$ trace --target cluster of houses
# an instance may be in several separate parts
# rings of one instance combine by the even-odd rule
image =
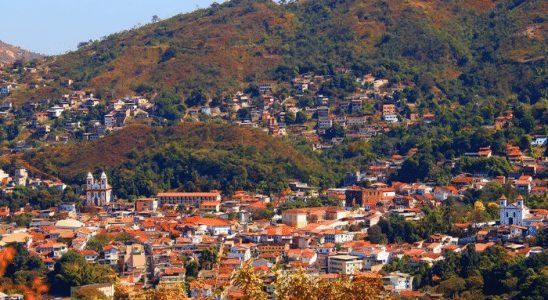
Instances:
[[[85,122],[78,116],[89,114],[90,110],[101,103],[100,99],[95,98],[93,94],[81,91],[73,91],[72,93],[64,95],[59,103],[53,104],[48,100],[44,101],[48,108],[41,110],[42,105],[35,102],[24,103],[23,108],[34,113],[27,127],[32,131],[32,138],[39,140],[44,139],[49,143],[65,143],[71,138],[77,138],[76,133],[84,131],[78,138],[85,140],[96,140],[104,136],[107,131],[113,131],[121,128],[128,123],[129,119],[148,119],[150,113],[153,109],[154,105],[144,98],[139,96],[130,96],[112,100],[107,103],[108,107],[108,111],[104,116],[103,120],[92,120]],[[25,141],[23,140],[16,143],[14,151],[17,152],[30,149],[33,147],[25,147]],[[7,114],[12,107],[12,103],[5,100],[2,104],[2,109],[1,113]],[[65,113],[71,113],[72,117],[65,118],[65,123],[60,125],[55,122]]]
[[[0,184],[2,187],[1,192],[3,198],[9,193],[13,192],[14,188],[18,186],[25,186],[32,189],[55,188],[62,190],[66,189],[66,185],[58,180],[41,179],[39,176],[34,178],[30,177],[28,171],[24,168],[16,168],[14,171],[12,176],[4,171],[5,170],[0,169]],[[0,214],[0,220],[2,217],[1,212]]]
[[[312,73],[307,73],[292,80],[291,84],[292,88],[302,93],[286,99],[278,99],[273,92],[279,85],[275,82],[259,82],[259,102],[253,102],[249,95],[239,92],[233,96],[227,108],[236,111],[243,109],[250,109],[250,118],[239,122],[240,126],[247,127],[261,127],[274,136],[281,136],[292,135],[305,137],[313,142],[315,149],[326,148],[340,142],[346,137],[369,139],[377,134],[389,131],[391,126],[399,123],[412,124],[420,120],[430,123],[434,118],[434,114],[425,114],[421,116],[416,112],[400,114],[400,106],[394,96],[395,92],[402,91],[402,88],[381,89],[387,84],[389,80],[376,78],[369,74],[357,79],[360,92],[341,99],[330,98],[320,93],[320,84],[315,84],[331,79],[331,76],[316,75]],[[321,138],[335,123],[346,129],[345,136],[327,139]],[[290,113],[296,114],[303,111],[310,122],[303,124],[288,124],[285,116]],[[298,103],[304,97],[312,97],[314,101],[305,107],[299,107]],[[349,70],[342,68],[336,72],[342,75]]]
[[[275,299],[272,268],[282,265],[284,272],[293,272],[299,268],[330,281],[342,275],[355,276],[373,276],[396,257],[407,257],[411,266],[442,261],[447,251],[467,251],[469,243],[475,243],[475,251],[481,251],[501,240],[505,242],[505,249],[512,255],[521,254],[528,256],[545,251],[539,247],[529,247],[524,241],[527,236],[534,235],[548,224],[548,211],[528,209],[522,196],[512,203],[504,197],[498,200],[500,215],[500,224],[455,224],[464,234],[457,236],[434,234],[427,239],[413,244],[374,244],[364,240],[369,228],[391,214],[399,214],[410,220],[418,220],[424,216],[420,206],[436,206],[450,196],[457,197],[463,188],[480,188],[476,184],[486,179],[461,180],[465,175],[454,177],[454,186],[434,187],[423,184],[407,184],[396,182],[389,186],[377,181],[367,188],[353,185],[363,174],[357,173],[347,174],[348,187],[321,191],[292,179],[287,191],[275,197],[241,191],[229,196],[218,191],[202,192],[171,192],[159,193],[153,198],[122,202],[115,200],[106,173],[97,178],[88,173],[82,205],[94,209],[94,213],[80,213],[78,203],[63,203],[56,207],[41,211],[34,210],[28,205],[18,211],[11,211],[6,207],[0,208],[0,215],[5,219],[24,213],[35,215],[28,227],[18,227],[14,224],[0,225],[0,249],[11,242],[22,243],[32,254],[43,258],[47,270],[53,270],[56,261],[70,249],[82,254],[90,264],[109,264],[119,271],[121,283],[139,289],[161,284],[186,283],[185,261],[194,260],[203,267],[209,258],[203,256],[204,250],[215,248],[218,252],[217,259],[209,262],[212,267],[201,270],[196,281],[190,282],[190,297],[211,296],[218,287],[226,287],[227,299],[239,299],[242,295],[233,282],[233,273],[245,264],[251,264],[265,279],[270,299]],[[340,200],[340,206],[287,209],[269,219],[254,220],[252,216],[255,211],[319,194],[326,194]],[[413,289],[413,276],[398,272],[389,273],[381,272],[385,289],[397,295],[418,296],[425,295]],[[111,242],[99,249],[86,245],[90,240],[104,235],[112,236]],[[428,297],[442,297],[430,293]],[[114,237],[126,236],[121,240]]]

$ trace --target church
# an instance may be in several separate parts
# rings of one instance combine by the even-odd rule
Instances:
[[[111,202],[112,196],[112,187],[108,183],[108,179],[104,171],[101,175],[100,179],[96,180],[94,179],[92,174],[89,172],[86,179],[86,206],[103,206]]]
[[[516,202],[511,204],[507,205],[507,200],[504,195],[499,199],[500,207],[500,225],[504,224],[509,226],[512,225],[524,226],[524,221],[529,213],[529,209],[524,205],[524,198],[520,195],[517,197]]]

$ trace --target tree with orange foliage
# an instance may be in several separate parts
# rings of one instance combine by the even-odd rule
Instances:
[[[21,290],[24,294],[24,300],[33,300],[38,298],[42,298],[39,296],[46,293],[49,291],[49,286],[45,283],[45,279],[42,277],[35,277],[30,283],[29,285],[15,284],[7,284],[0,286],[0,293],[8,289],[17,290]],[[8,246],[0,252],[0,277],[3,277],[8,267],[13,261],[17,254],[17,250],[13,246]]]
[[[127,299],[138,300],[162,300],[166,299],[173,300],[182,300],[189,299],[185,292],[185,287],[181,284],[168,285],[162,284],[158,285],[156,288],[145,290],[136,290],[131,287],[121,284],[117,284],[115,288],[115,299],[123,300]]]
[[[386,294],[383,286],[381,277],[377,275],[373,277],[358,275],[351,279],[347,276],[341,276],[335,281],[328,281],[318,276],[309,275],[301,268],[295,273],[289,274],[280,270],[275,271],[275,279],[274,283],[276,298],[279,300],[299,299],[304,300],[334,300],[343,299],[347,300],[370,299],[380,298],[389,300],[390,296]],[[235,276],[237,284],[244,294],[244,299],[255,300],[261,300],[267,297],[264,291],[264,282],[258,273],[249,264],[239,269]]]

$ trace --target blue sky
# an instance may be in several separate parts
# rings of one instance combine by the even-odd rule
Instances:
[[[89,0],[85,1],[63,0],[18,0],[14,1],[1,1],[0,8],[0,40],[6,43],[40,53],[49,55],[62,54],[76,49],[77,44],[82,41],[95,40],[113,33],[132,28],[140,23],[145,24],[150,23],[152,16],[156,15],[163,19],[182,13],[190,12],[198,7],[205,8],[214,2],[221,3],[225,0]]]

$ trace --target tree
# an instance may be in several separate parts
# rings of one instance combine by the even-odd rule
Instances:
[[[202,266],[204,266],[204,268],[211,269],[213,265],[217,262],[218,253],[218,249],[213,247],[205,248],[202,252]]]
[[[295,122],[296,123],[298,124],[302,124],[308,121],[308,116],[305,112],[301,111],[298,111],[296,115]]]
[[[81,300],[108,300],[109,298],[102,292],[95,288],[87,287],[83,287],[74,292],[72,299]]]
[[[527,151],[528,155],[532,154],[531,153],[532,147],[532,139],[530,135],[526,134],[525,134],[520,137],[519,146],[523,151]]]
[[[278,299],[327,300],[346,299],[350,300],[367,299],[376,299],[381,297],[385,290],[383,286],[381,277],[376,277],[356,276],[352,279],[347,276],[340,276],[339,279],[331,282],[317,276],[310,276],[301,268],[297,272],[289,273],[282,272],[281,270],[276,270],[274,274],[275,279],[273,283]],[[242,290],[245,299],[263,299],[267,297],[265,291],[264,282],[260,274],[249,264],[247,264],[237,271],[235,278],[236,285]]]
[[[157,15],[153,15],[151,21],[153,23],[159,22],[161,20]]]
[[[187,106],[191,107],[196,106],[204,105],[206,104],[208,100],[206,95],[203,90],[199,89],[196,89],[191,92],[191,95],[187,98],[186,102]]]
[[[66,294],[70,292],[70,287],[77,286],[108,282],[114,274],[114,271],[109,267],[101,265],[92,266],[86,261],[82,255],[75,251],[71,250],[64,254],[56,263],[53,271],[48,274],[48,280],[52,287],[52,291],[61,294]]]
[[[253,220],[258,220],[269,219],[273,217],[275,213],[274,212],[272,209],[264,208],[259,208],[261,209],[256,209],[252,212],[251,216]]]
[[[103,234],[99,234],[92,238],[86,243],[87,247],[99,252],[103,249],[102,248],[108,245],[110,241],[114,240],[114,238],[108,234],[104,233]]]
[[[186,277],[192,277],[197,278],[198,274],[198,263],[194,260],[189,260],[185,265],[186,273]]]
[[[287,124],[291,124],[295,123],[296,118],[295,114],[291,111],[287,111],[285,115],[285,123]]]
[[[466,284],[465,280],[459,277],[454,277],[452,278],[447,280],[440,283],[438,287],[438,291],[442,292],[450,297],[454,297],[466,289]]]
[[[386,243],[387,241],[386,235],[382,233],[382,228],[378,225],[372,225],[368,230],[368,235],[369,241],[374,244],[379,244]]]
[[[332,127],[327,129],[324,136],[326,137],[324,138],[331,139],[337,137],[345,137],[346,133],[345,129],[339,123],[335,122],[334,122]]]

